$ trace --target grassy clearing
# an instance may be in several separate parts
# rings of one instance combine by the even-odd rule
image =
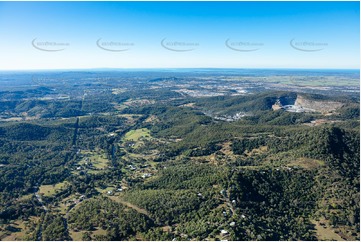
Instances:
[[[143,159],[149,158],[149,155],[147,156],[143,154],[129,153],[127,153],[128,157],[131,158],[136,158],[140,159],[145,158]]]
[[[40,189],[39,193],[43,194],[43,196],[49,196],[49,197],[54,195],[58,192],[62,190],[68,186],[69,184],[66,182],[63,182],[52,185],[44,185],[40,186],[39,191]]]
[[[159,163],[160,162],[148,161],[147,161],[150,166],[154,168],[156,168],[156,167]]]
[[[320,225],[320,222],[315,221],[311,221],[315,226],[317,237],[318,240],[335,241],[344,241],[341,236],[334,232],[331,228]]]
[[[28,221],[15,220],[10,224],[6,227],[9,229],[10,227],[11,231],[8,230],[2,227],[0,229],[0,240],[5,241],[26,240],[30,237],[32,236],[32,231],[29,230],[30,227],[35,227],[39,220],[39,218],[37,217],[31,216]]]
[[[149,217],[150,216],[148,212],[144,209],[139,207],[138,206],[126,201],[121,198],[123,197],[117,196],[114,196],[110,197],[110,199],[118,203],[120,203],[125,206],[131,208],[135,210],[139,213],[143,214]]]
[[[325,162],[320,160],[305,158],[299,158],[295,160],[288,164],[288,166],[297,166],[306,169],[314,169],[325,165]]]
[[[268,148],[267,146],[261,146],[258,148],[254,149],[251,151],[245,152],[246,155],[249,156],[260,154],[267,152]]]
[[[107,167],[108,160],[105,156],[105,154],[101,154],[103,155],[94,155],[90,157],[90,160],[95,168],[99,169],[103,169]]]
[[[125,134],[122,140],[124,142],[134,142],[134,148],[136,148],[140,147],[140,146],[145,143],[142,140],[151,138],[150,131],[150,130],[146,128],[142,128],[142,129],[131,130]]]
[[[220,151],[226,155],[234,155],[232,148],[232,142],[224,142],[222,145],[222,147]]]
[[[87,163],[92,164],[93,167],[97,169],[105,169],[107,166],[109,161],[108,160],[104,151],[100,150],[96,150],[98,151],[84,151],[80,152],[84,155],[84,158],[77,164],[82,165],[83,165]]]
[[[97,230],[93,231],[78,231],[70,230],[70,235],[74,242],[75,241],[82,241],[83,239],[83,235],[85,232],[89,232],[94,240],[94,238],[95,235],[105,235],[107,234],[106,230],[105,230],[98,228]]]
[[[107,233],[107,231],[100,228],[98,228],[94,231],[79,231],[69,230],[69,233],[73,241],[82,241],[83,239],[83,235],[85,232],[89,232],[94,240],[94,238],[95,235],[106,235]]]
[[[132,130],[125,134],[124,139],[126,141],[139,141],[140,138],[149,138],[151,137],[150,132],[150,130],[146,128],[144,128],[140,129]]]
[[[82,241],[83,233],[84,233],[83,231],[79,231],[75,232],[74,230],[69,230],[69,234],[73,241]]]
[[[122,104],[113,103],[114,107],[117,111],[121,111],[125,109],[126,107],[127,109],[127,106]]]
[[[115,191],[115,187],[110,186],[108,187],[107,187],[103,189],[99,187],[96,187],[96,189],[99,193],[103,194],[107,194],[108,191],[113,191],[114,192]]]
[[[155,115],[151,115],[143,122],[148,123],[158,123],[159,121],[159,120]]]
[[[127,120],[126,123],[130,125],[134,125],[137,120],[144,115],[136,114],[117,114],[116,116],[121,118],[125,118]],[[121,110],[125,108],[126,106],[122,107],[119,107],[118,110]],[[122,131],[121,129],[120,132]]]
[[[25,195],[19,198],[18,201],[23,201],[28,200],[32,198],[33,194],[27,194],[29,195]]]
[[[106,235],[107,234],[106,230],[105,230],[98,228],[97,230],[93,232],[93,235]]]
[[[59,207],[59,211],[60,213],[65,215],[68,210],[69,206],[62,202],[57,206]]]
[[[59,202],[58,203],[54,210],[55,211],[59,212],[61,214],[65,215],[69,209],[70,207],[73,203],[73,201],[77,199],[77,196],[75,195],[71,195],[63,199]]]

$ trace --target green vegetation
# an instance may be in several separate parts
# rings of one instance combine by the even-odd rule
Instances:
[[[80,207],[70,214],[69,219],[69,225],[72,229],[90,231],[95,231],[97,227],[107,231],[106,235],[100,238],[95,235],[94,238],[105,240],[122,240],[127,238],[131,235],[133,235],[137,232],[142,232],[152,225],[152,221],[144,215],[138,213],[134,210],[126,208],[121,204],[114,202],[107,198],[99,198],[95,199],[91,199],[84,202],[81,207]]]
[[[122,86],[77,82],[77,86],[62,90],[70,95],[70,99],[51,99],[54,89],[47,88],[14,94],[10,92],[0,94],[9,99],[16,95],[16,101],[4,101],[0,108],[0,113],[8,119],[0,124],[0,238],[12,240],[232,240],[307,240],[334,239],[359,240],[360,215],[359,188],[360,143],[359,126],[359,101],[354,98],[328,96],[316,94],[301,94],[310,100],[343,102],[340,109],[324,114],[320,112],[294,113],[283,110],[273,110],[272,106],[277,102],[291,106],[298,95],[294,92],[264,92],[235,96],[191,97],[157,83],[183,80],[169,77],[136,82]],[[192,91],[200,91],[195,86]],[[13,118],[21,121],[7,120]]]
[[[124,137],[124,140],[127,141],[137,141],[141,138],[149,138],[150,136],[150,131],[148,129],[144,128],[142,129],[132,130],[126,133]]]
[[[56,194],[58,192],[62,190],[68,186],[68,183],[66,182],[61,182],[63,183],[59,183],[51,185],[43,185],[39,187],[39,193],[43,194],[45,196],[52,196]]]

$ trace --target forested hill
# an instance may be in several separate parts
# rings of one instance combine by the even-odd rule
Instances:
[[[252,240],[359,240],[360,216],[359,212],[360,146],[359,99],[291,91],[264,91],[257,89],[254,93],[230,91],[226,93],[203,90],[201,85],[183,90],[194,82],[178,78],[162,78],[150,76],[144,81],[140,78],[132,84],[113,86],[113,82],[101,83],[79,82],[67,88],[54,88],[36,89],[31,92],[1,92],[0,121],[0,239],[5,240]],[[335,109],[327,108],[330,103],[338,103]],[[306,106],[317,103],[317,108]]]

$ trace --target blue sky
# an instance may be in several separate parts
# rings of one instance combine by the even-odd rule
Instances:
[[[0,2],[0,70],[39,69],[119,68],[196,68],[201,67],[230,68],[359,68],[360,52],[359,42],[360,30],[360,11],[359,2]]]

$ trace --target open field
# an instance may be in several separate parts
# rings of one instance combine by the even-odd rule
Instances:
[[[28,200],[32,198],[33,194],[27,194],[29,195],[25,195],[19,198],[18,201],[23,201]]]
[[[96,187],[96,189],[99,193],[103,194],[107,194],[108,191],[113,191],[113,192],[115,191],[115,187],[111,186],[109,186],[105,188]]]
[[[81,151],[81,154],[85,157],[77,164],[82,165],[89,165],[91,164],[94,168],[99,169],[105,169],[107,166],[109,161],[108,160],[106,157],[105,152],[101,150],[91,151],[84,150],[86,151]]]
[[[39,217],[37,217],[31,216],[28,221],[15,220],[12,223],[5,227],[6,226],[0,226],[0,239],[1,241],[5,241],[26,240],[31,237],[33,232],[34,232],[33,229],[39,221]]]
[[[49,196],[49,197],[54,195],[59,191],[60,191],[65,188],[69,184],[66,182],[62,182],[52,185],[43,185],[39,187],[39,193],[42,194],[44,195],[42,196]]]
[[[140,129],[132,130],[125,134],[124,139],[126,141],[137,141],[141,138],[149,138],[150,136],[150,130],[146,128],[144,128]]]
[[[331,228],[324,226],[321,225],[320,222],[314,221],[312,221],[315,225],[316,232],[318,240],[323,240],[332,241],[336,240],[337,241],[344,241],[341,236],[334,232]]]
[[[325,162],[320,160],[313,159],[307,158],[299,158],[289,163],[288,166],[297,166],[306,169],[314,169],[325,165]]]
[[[89,232],[92,236],[93,237],[97,235],[106,235],[106,230],[104,230],[100,228],[96,228],[96,230],[94,231],[78,231],[70,230],[70,237],[75,241],[82,241],[83,239],[83,235],[85,232]]]

